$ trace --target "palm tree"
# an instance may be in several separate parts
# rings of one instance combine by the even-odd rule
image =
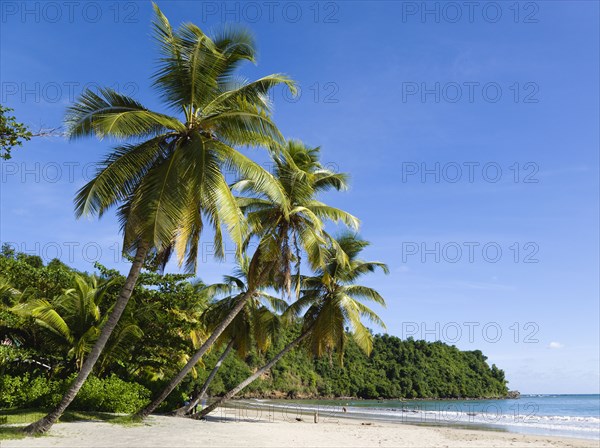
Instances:
[[[359,227],[358,219],[346,212],[318,201],[317,197],[320,193],[333,189],[340,191],[348,188],[348,175],[344,173],[337,173],[324,167],[319,161],[320,147],[311,148],[296,140],[289,140],[283,150],[273,157],[274,167],[274,175],[281,184],[289,205],[267,196],[253,179],[244,179],[234,184],[233,188],[243,193],[250,193],[250,196],[237,198],[241,208],[247,216],[251,231],[250,237],[246,241],[245,249],[251,237],[256,237],[260,240],[259,249],[266,245],[265,253],[270,254],[271,265],[275,270],[276,282],[289,296],[292,282],[292,263],[295,264],[296,276],[299,276],[302,252],[308,255],[308,262],[313,269],[323,266],[325,261],[323,248],[328,244],[335,242],[324,229],[324,221],[341,222],[355,230]],[[286,204],[290,208],[288,213],[285,208]]]
[[[13,283],[0,276],[0,338],[9,345],[18,347],[30,345],[36,345],[36,331],[37,327],[33,321],[27,318],[21,320],[12,310],[12,308],[23,302],[36,299],[39,297],[40,292],[28,285],[24,290],[20,290],[14,287]],[[32,363],[47,369],[51,368],[50,363],[47,359],[41,358],[36,359],[28,357],[23,360],[28,363]]]
[[[291,265],[295,262],[298,273],[302,253],[306,253],[309,264],[315,269],[324,264],[325,259],[323,249],[329,237],[324,228],[323,220],[340,221],[353,228],[358,228],[359,221],[351,214],[318,201],[316,195],[331,188],[341,190],[347,188],[347,175],[333,172],[322,166],[318,160],[319,148],[309,148],[297,141],[290,141],[280,152],[273,152],[274,176],[285,195],[274,195],[253,177],[244,177],[232,187],[246,196],[237,197],[238,203],[247,216],[250,232],[241,249],[246,251],[252,241],[259,240],[248,267],[246,292],[242,294],[220,326],[227,326],[244,307],[246,302],[266,283],[276,286],[289,293],[292,278]],[[193,368],[214,342],[209,339],[190,359],[188,363],[150,404],[138,413],[138,417],[143,418],[152,413]]]
[[[222,334],[217,342],[226,347],[199,391],[191,400],[189,404],[177,410],[175,414],[180,416],[185,414],[195,407],[207,392],[208,388],[228,355],[234,347],[241,358],[246,358],[254,341],[259,352],[265,352],[269,347],[274,336],[279,331],[279,320],[275,312],[283,312],[287,307],[287,303],[283,300],[268,294],[264,289],[259,289],[245,304],[244,308],[233,320]],[[227,296],[216,301],[205,311],[203,318],[209,326],[222,321],[229,313],[241,296],[248,291],[248,275],[249,259],[245,256],[240,262],[233,275],[224,276],[224,282],[208,286],[205,290],[207,294],[212,296],[225,295]]]
[[[21,317],[34,319],[35,324],[46,330],[48,335],[46,341],[55,346],[67,348],[67,358],[73,360],[77,370],[81,370],[85,359],[99,335],[108,317],[110,310],[103,314],[102,310],[109,287],[114,283],[114,279],[101,281],[95,275],[87,278],[82,275],[75,275],[73,280],[74,288],[67,289],[59,296],[53,299],[29,297],[25,294],[17,304],[10,308],[11,312]],[[140,328],[132,322],[126,321],[121,321],[113,333],[103,354],[104,361],[124,356],[124,347],[130,347],[133,342],[143,336]]]
[[[302,296],[285,311],[288,316],[297,315],[305,309],[301,334],[252,375],[199,413],[197,417],[201,418],[211,412],[226,400],[231,398],[269,370],[284,356],[297,345],[305,340],[313,355],[320,356],[336,349],[342,364],[345,343],[347,336],[346,328],[351,327],[351,335],[361,349],[370,354],[372,347],[372,334],[360,320],[364,317],[385,329],[384,324],[374,311],[360,301],[372,301],[385,307],[385,301],[376,290],[355,283],[362,275],[380,268],[387,274],[389,268],[383,263],[371,261],[364,261],[358,258],[361,251],[369,243],[351,234],[345,234],[337,239],[337,243],[329,246],[325,267],[317,270],[314,276],[302,278]],[[350,263],[340,263],[339,250],[343,250]]]
[[[68,135],[73,139],[86,136],[107,137],[131,142],[117,147],[102,164],[95,178],[79,191],[75,200],[76,215],[102,215],[113,206],[119,205],[118,214],[124,235],[123,252],[134,256],[132,266],[112,312],[76,378],[57,407],[48,415],[24,429],[29,434],[47,431],[70,404],[91,372],[127,304],[146,258],[151,254],[159,266],[164,266],[174,250],[189,271],[195,270],[199,240],[206,220],[213,227],[218,255],[222,255],[222,226],[226,228],[235,243],[240,244],[245,234],[245,220],[227,184],[223,172],[232,168],[255,181],[276,197],[279,193],[271,175],[231,146],[272,146],[283,139],[270,118],[270,105],[267,94],[272,87],[282,83],[295,92],[293,82],[283,74],[270,75],[252,82],[240,82],[234,74],[242,61],[255,61],[254,40],[247,31],[229,28],[211,38],[193,24],[183,24],[176,32],[155,4],[154,32],[161,54],[158,70],[154,75],[154,84],[167,106],[183,118],[152,111],[134,99],[108,89],[100,89],[98,93],[87,90],[67,112]],[[211,344],[225,327],[217,327],[209,340]]]

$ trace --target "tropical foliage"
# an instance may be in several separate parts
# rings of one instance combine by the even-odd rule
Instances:
[[[13,109],[0,105],[0,159],[8,160],[12,158],[11,151],[18,146],[22,146],[23,142],[30,140],[32,136],[31,131],[24,124],[17,121],[15,117],[11,115]]]
[[[464,352],[443,343],[407,340],[387,335],[373,335],[371,355],[366,355],[350,334],[346,334],[343,366],[337,363],[339,352],[335,349],[316,359],[306,345],[293,349],[266,374],[239,393],[241,397],[310,398],[352,396],[361,398],[502,397],[508,393],[503,371],[488,364],[480,351]],[[210,306],[201,284],[186,275],[143,274],[125,314],[143,333],[138,341],[124,341],[116,355],[108,358],[102,370],[97,363],[92,389],[100,390],[100,381],[109,381],[117,392],[110,396],[126,395],[137,408],[120,404],[110,407],[108,395],[89,392],[85,384],[72,409],[132,412],[146,404],[151,395],[161,389],[166,381],[183,366],[194,347],[194,338],[191,334],[202,320],[203,312]],[[2,380],[0,408],[40,406],[51,407],[57,403],[78,367],[68,355],[68,345],[52,344],[46,338],[50,332],[32,320],[11,312],[14,297],[4,289],[0,295],[3,305],[0,309],[0,343],[10,340],[10,345],[0,345],[0,376]],[[23,288],[28,283],[31,297],[43,295],[50,301],[72,287],[74,276],[92,278],[86,274],[75,271],[56,260],[44,265],[38,257],[15,253],[6,246],[0,256],[0,267],[4,280]],[[300,322],[282,327],[266,350],[259,350],[254,342],[242,358],[234,351],[226,358],[208,389],[208,396],[224,395],[282,350],[301,333]],[[190,374],[159,409],[165,411],[177,408],[202,385],[225,348],[221,347],[210,352],[196,368],[196,376]],[[99,281],[114,278],[100,306],[100,314],[105,315],[125,278],[99,265]]]
[[[142,418],[157,410],[185,413],[206,393],[223,397],[202,411],[206,414],[221,401],[235,395],[288,397],[353,396],[362,398],[501,397],[508,393],[503,371],[489,364],[480,351],[462,352],[452,346],[374,334],[367,324],[386,329],[376,310],[385,306],[385,300],[375,288],[360,283],[364,275],[380,271],[388,273],[387,265],[359,257],[369,243],[358,236],[359,220],[348,212],[323,202],[323,194],[347,190],[349,175],[328,169],[320,161],[321,150],[296,140],[285,140],[273,120],[269,91],[279,85],[296,92],[294,82],[285,74],[271,74],[249,82],[238,77],[241,64],[257,60],[253,36],[244,29],[228,27],[210,36],[189,22],[175,29],[155,4],[154,35],[160,58],[151,80],[165,111],[155,111],[111,89],[87,90],[67,110],[66,127],[69,138],[95,137],[115,141],[117,145],[100,164],[96,176],[79,190],[75,199],[75,216],[101,216],[115,207],[122,229],[124,254],[133,262],[126,277],[97,263],[94,274],[78,272],[55,259],[45,265],[39,257],[17,253],[4,245],[0,258],[0,407],[40,406],[53,408],[48,415],[25,429],[29,433],[45,432],[68,408],[133,413]],[[209,226],[217,258],[223,258],[226,239],[235,244],[238,269],[219,283],[208,286],[195,277],[201,237]],[[29,134],[1,109],[4,157]],[[265,148],[274,170],[267,171],[244,153],[252,148]],[[164,274],[164,268],[173,255],[186,274]],[[329,233],[334,225],[343,228],[336,239]],[[5,145],[4,130],[10,128]]]
[[[290,295],[292,282],[292,263],[296,265],[296,280],[300,280],[301,255],[307,255],[309,266],[315,269],[326,263],[326,248],[328,244],[335,245],[336,241],[330,237],[324,228],[324,221],[342,222],[358,227],[358,220],[346,212],[329,206],[317,200],[318,193],[332,189],[344,189],[347,175],[334,173],[323,168],[318,160],[318,149],[311,149],[299,142],[291,142],[272,155],[275,166],[274,181],[285,194],[275,197],[251,178],[243,178],[231,187],[245,195],[237,197],[238,204],[247,217],[251,232],[241,248],[246,252],[250,241],[256,241],[256,247],[247,270],[247,289],[234,303],[229,313],[222,318],[210,337],[190,359],[187,365],[170,381],[162,392],[145,408],[138,413],[138,417],[146,417],[156,409],[181,382],[243,308],[246,304],[263,286],[267,285]],[[346,263],[347,259],[342,256],[343,251],[335,251],[341,258],[339,263]]]
[[[302,296],[287,309],[285,315],[297,314],[306,307],[301,334],[263,366],[234,388],[200,412],[200,417],[208,414],[225,400],[231,398],[267,372],[292,349],[302,343],[307,343],[312,353],[317,357],[337,349],[341,365],[349,326],[351,328],[351,336],[366,354],[370,354],[372,347],[372,335],[360,320],[365,317],[385,328],[385,325],[375,312],[363,304],[360,300],[373,301],[385,307],[385,301],[374,289],[354,284],[358,278],[368,272],[372,272],[379,267],[387,273],[387,266],[378,262],[369,262],[358,259],[359,252],[368,244],[355,235],[346,234],[335,240],[330,240],[328,248],[323,249],[326,253],[323,267],[318,269],[314,277],[297,278],[302,290]]]
[[[229,27],[211,37],[192,23],[182,24],[176,31],[155,4],[154,35],[160,55],[158,67],[153,76],[153,84],[170,114],[150,110],[134,99],[105,87],[95,92],[88,88],[67,111],[66,121],[67,135],[72,139],[90,136],[113,139],[121,142],[100,165],[97,175],[76,194],[75,211],[77,216],[101,216],[112,207],[117,207],[122,229],[124,253],[134,257],[130,271],[112,310],[84,361],[77,376],[53,412],[25,429],[30,434],[46,432],[72,402],[94,368],[123,313],[145,262],[150,256],[155,266],[163,269],[173,252],[188,271],[195,271],[201,235],[206,221],[212,227],[217,255],[223,255],[223,228],[239,249],[246,234],[246,221],[226,181],[224,172],[231,169],[253,180],[275,198],[283,194],[271,175],[232,146],[274,147],[284,139],[270,117],[271,108],[268,93],[272,87],[282,84],[295,91],[294,83],[283,74],[268,75],[252,82],[241,81],[236,72],[242,62],[256,60],[253,37],[244,30]],[[186,364],[185,374],[194,371],[197,362],[228,324],[225,320],[202,345],[200,353]]]
[[[229,341],[233,341],[233,345],[240,357],[246,358],[254,345],[260,353],[268,349],[279,330],[280,325],[278,313],[284,312],[288,305],[285,301],[268,293],[264,287],[255,292],[247,301],[242,311],[238,313],[219,338],[219,342],[225,346]],[[239,298],[248,291],[248,279],[249,259],[244,256],[232,275],[225,275],[222,282],[205,287],[203,293],[208,297],[212,297],[212,302],[201,316],[207,329],[224,319],[230,312]]]

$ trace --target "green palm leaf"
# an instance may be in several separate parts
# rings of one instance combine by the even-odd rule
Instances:
[[[77,103],[68,108],[66,119],[67,134],[72,139],[87,136],[95,135],[100,138],[109,137],[119,138],[144,137],[170,131],[185,132],[185,125],[175,118],[151,111],[143,107],[140,103],[109,88],[100,89],[98,94],[88,89],[82,94]]]
[[[48,300],[44,299],[33,299],[23,303],[19,304],[11,308],[10,311],[22,317],[29,317],[34,318],[36,323],[52,332],[70,342],[73,339],[69,328],[64,320],[56,311]]]

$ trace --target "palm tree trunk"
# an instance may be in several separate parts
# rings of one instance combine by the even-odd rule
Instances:
[[[178,409],[175,414],[177,416],[182,416],[188,413],[192,409],[196,406],[206,393],[210,384],[212,382],[223,363],[226,358],[232,349],[234,344],[234,339],[232,338],[227,346],[225,350],[218,360],[210,374],[206,380],[198,394],[194,397],[192,399],[189,404],[185,406]]]
[[[174,377],[160,394],[145,408],[136,414],[136,418],[144,418],[151,414],[168,396],[187,375],[214,343],[221,334],[234,319],[237,315],[244,307],[247,301],[255,294],[255,290],[249,290],[242,296],[226,318],[217,326],[211,335],[194,355],[190,359],[180,372]]]
[[[308,329],[288,345],[265,365],[233,389],[204,409],[197,414],[194,415],[194,418],[202,418],[204,417],[218,407],[223,401],[230,399],[269,370],[284,356],[292,349],[305,339],[310,333],[312,329]]]
[[[137,248],[135,257],[128,275],[117,300],[110,315],[102,329],[100,334],[84,363],[76,378],[69,388],[56,408],[47,415],[41,419],[24,428],[24,432],[30,435],[43,433],[49,430],[75,398],[81,388],[92,371],[108,340],[117,325],[120,318],[128,303],[140,273],[148,251],[148,245],[144,243],[140,243]]]

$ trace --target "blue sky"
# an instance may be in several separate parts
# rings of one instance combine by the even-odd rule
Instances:
[[[381,311],[391,334],[443,340],[464,349],[480,349],[505,371],[512,387],[526,393],[599,393],[599,341],[598,229],[599,13],[597,2],[542,1],[538,2],[476,2],[472,4],[437,2],[258,2],[158,2],[174,25],[190,20],[208,31],[224,20],[246,24],[256,33],[260,55],[258,66],[246,65],[242,74],[250,78],[283,71],[299,82],[302,94],[292,101],[281,89],[274,92],[275,119],[285,135],[322,147],[324,162],[353,176],[349,192],[328,195],[325,200],[362,218],[362,235],[373,243],[365,255],[389,263],[391,275],[374,275],[365,282],[380,289],[389,307]],[[18,117],[34,128],[60,126],[65,109],[84,86],[106,85],[131,95],[153,109],[163,108],[149,84],[157,54],[150,36],[151,6],[149,2],[79,2],[68,7],[61,2],[1,2],[1,103],[13,107]],[[49,259],[58,256],[81,270],[91,270],[95,260],[125,271],[127,264],[118,260],[119,229],[113,215],[99,221],[75,220],[72,207],[73,194],[93,172],[92,164],[109,151],[111,142],[87,140],[70,143],[58,138],[35,139],[15,151],[12,161],[2,162],[0,240]],[[218,264],[204,250],[197,275],[209,283],[230,270],[233,260]],[[266,160],[260,150],[249,153],[259,161]]]

